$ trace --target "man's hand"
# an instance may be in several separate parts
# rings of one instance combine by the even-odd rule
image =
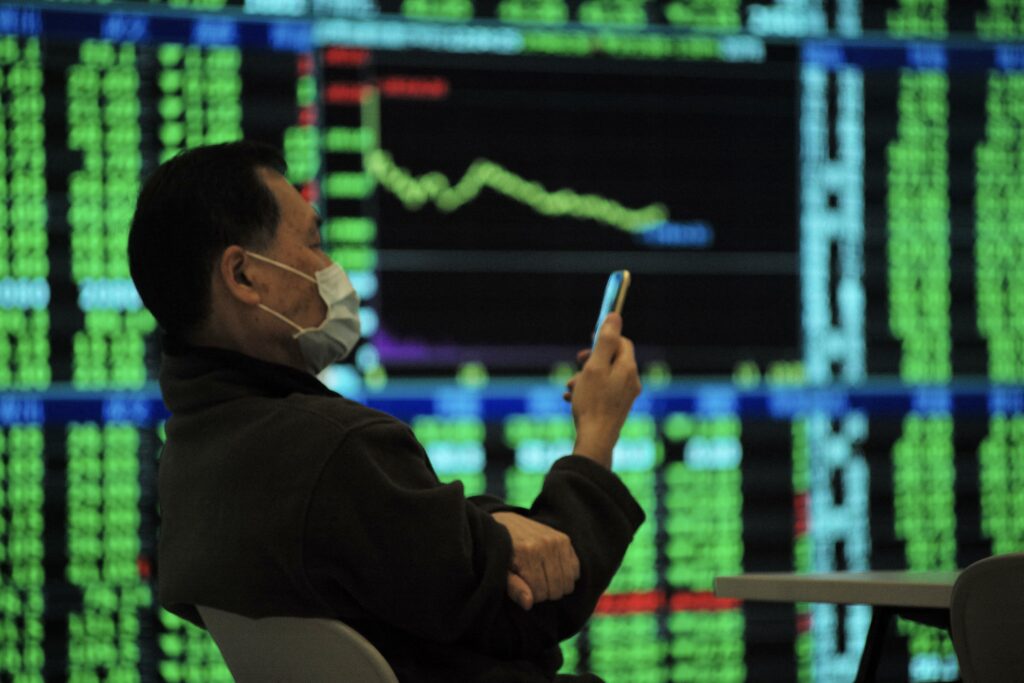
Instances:
[[[577,359],[584,362],[583,368],[568,383],[565,397],[572,402],[572,409],[577,435],[574,453],[590,458],[607,467],[611,467],[611,453],[634,400],[639,395],[641,387],[632,342],[621,334],[622,318],[618,314],[610,313],[600,328],[597,341],[592,353],[581,352]]]
[[[534,604],[547,600],[556,600],[571,593],[580,574],[579,560],[567,535],[548,526],[511,512],[496,512],[491,516],[507,529],[512,539],[513,555],[508,580],[508,593],[510,598],[524,609],[529,610]]]
[[[572,403],[573,392],[575,385],[579,378],[579,371],[570,378],[566,385],[566,390],[563,394],[564,401]],[[591,348],[586,348],[578,351],[576,357],[577,369],[582,370],[591,353]]]

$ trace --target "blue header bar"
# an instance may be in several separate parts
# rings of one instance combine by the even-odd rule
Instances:
[[[865,69],[894,69],[905,68],[923,70],[940,70],[954,72],[997,70],[1007,71],[1024,70],[1024,46],[1017,44],[987,44],[951,45],[937,42],[921,41],[872,43],[865,41],[812,40],[804,43],[801,49],[802,62],[834,70],[848,65]]]
[[[292,52],[307,52],[313,49],[311,22],[290,20],[266,21],[242,20],[220,16],[176,17],[127,12],[106,12],[65,9],[38,9],[14,6],[0,8],[0,35],[41,36],[79,40],[94,39],[142,44],[155,43],[177,43],[224,47],[240,47]]]
[[[42,11],[15,7],[0,7],[0,34],[32,36],[39,35],[42,31]]]
[[[744,419],[791,420],[817,413],[836,418],[855,410],[877,419],[900,419],[909,413],[986,419],[991,415],[1024,414],[1024,386],[956,386],[776,387],[741,389],[727,383],[701,384],[680,384],[645,391],[634,406],[634,413],[661,418],[677,412],[710,417],[734,414]],[[561,387],[526,379],[519,381],[501,380],[479,390],[452,384],[396,380],[384,390],[351,397],[406,421],[424,414],[469,415],[488,420],[500,420],[516,414],[554,414],[563,409],[568,417],[570,407],[561,399]],[[157,390],[135,392],[78,392],[71,391],[8,393],[0,397],[0,426],[29,423],[65,424],[78,421],[125,422],[151,427],[169,416]]]

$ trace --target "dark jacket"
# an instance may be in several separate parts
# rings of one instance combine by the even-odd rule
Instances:
[[[159,467],[160,530],[158,576],[161,605],[201,626],[194,604],[203,604],[254,617],[273,615],[322,616],[340,619],[360,631],[384,654],[403,683],[443,681],[551,681],[562,659],[556,644],[581,629],[618,566],[643,514],[618,477],[580,455],[561,458],[551,469],[528,516],[568,533],[581,562],[581,575],[572,595],[522,611],[505,594],[512,546],[507,531],[489,515],[503,504],[491,497],[465,498],[461,483],[440,484],[420,444],[402,421],[334,394],[309,374],[228,351],[173,346],[170,342],[159,380],[171,416]]]

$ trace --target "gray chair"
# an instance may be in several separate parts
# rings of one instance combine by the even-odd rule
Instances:
[[[373,645],[352,628],[338,621],[328,619],[289,617],[270,617],[254,619],[206,606],[197,606],[199,613],[222,654],[232,675],[238,683],[276,683],[293,681],[304,683],[398,683],[397,677],[383,657]]]
[[[952,638],[964,683],[1024,683],[1024,552],[990,557],[977,562],[964,569],[952,588],[950,615]]]

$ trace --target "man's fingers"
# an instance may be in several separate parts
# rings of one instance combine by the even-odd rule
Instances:
[[[622,317],[618,314],[613,312],[608,314],[598,333],[598,338],[589,358],[600,365],[609,365],[618,349],[622,326]]]
[[[574,588],[577,576],[573,561],[578,561],[570,540],[568,536],[560,533],[548,539],[548,548],[545,554],[544,567],[548,581],[550,599],[556,600],[572,592]]]
[[[570,593],[573,589],[575,582],[571,575],[571,569],[565,556],[564,553],[557,553],[558,572],[557,577],[557,595],[555,599],[560,598]]]
[[[572,569],[569,561],[567,547],[571,553],[571,545],[567,543],[561,543],[552,550],[553,564],[556,568],[556,576],[552,577],[557,586],[557,596],[553,596],[553,599],[558,599],[572,592],[575,584],[575,580],[572,576]]]
[[[635,356],[635,350],[633,342],[625,337],[620,337],[620,348],[614,360],[612,371],[614,373],[621,373],[626,376],[629,380],[626,385],[633,394],[634,397],[640,393],[641,389]]]
[[[563,394],[563,398],[568,402],[571,402],[573,393],[577,380],[577,376],[576,375],[566,383],[566,390]]]
[[[633,342],[626,337],[620,336],[618,340],[618,346],[614,357],[613,368],[621,372],[636,372],[635,348]]]
[[[555,545],[548,542],[546,546],[535,550],[530,556],[540,558],[528,565],[517,563],[513,565],[513,570],[530,586],[534,604],[550,600],[556,600],[571,592],[575,584],[572,565],[565,556],[565,550],[562,544]],[[570,544],[564,544],[569,547],[571,554],[575,556]]]
[[[572,593],[576,582],[579,578],[580,567],[578,558],[570,542],[562,547],[561,552],[561,563],[563,571],[563,595],[567,595]]]
[[[519,604],[535,605],[543,601],[556,600],[571,592],[579,575],[578,561],[569,536],[562,532],[512,512],[497,512],[492,515],[496,521],[507,529],[512,540],[512,555],[509,561],[510,572],[517,578],[509,577],[508,595]],[[529,600],[524,596],[523,587],[529,588]]]
[[[578,559],[568,536],[560,535],[557,539],[553,539],[551,548],[544,565],[550,588],[550,599],[555,600],[571,593],[574,589],[579,570]]]
[[[586,361],[589,357],[591,353],[591,349],[587,348],[578,351],[576,355],[577,368],[582,368]]]
[[[542,564],[542,570],[544,574],[545,585],[547,586],[547,600],[556,600],[562,597],[562,590],[560,572],[557,563],[557,558],[552,557]]]
[[[571,403],[574,390],[579,378],[579,374],[577,372],[566,384],[567,390],[563,394],[563,399]]]
[[[543,562],[538,562],[533,571],[533,575],[534,579],[531,583],[535,603],[546,601],[552,599],[551,588]]]
[[[530,588],[534,604],[548,600],[550,592],[543,564],[534,548],[528,546],[524,548],[522,553],[514,554],[512,569]]]
[[[562,565],[567,568],[566,576],[570,579],[569,588],[566,592],[568,594],[572,592],[576,581],[580,578],[580,565],[578,557],[571,543],[565,549],[565,558]]]
[[[534,603],[534,597],[529,585],[523,578],[513,572],[509,572],[507,582],[507,590],[509,598],[525,610],[530,610]]]

